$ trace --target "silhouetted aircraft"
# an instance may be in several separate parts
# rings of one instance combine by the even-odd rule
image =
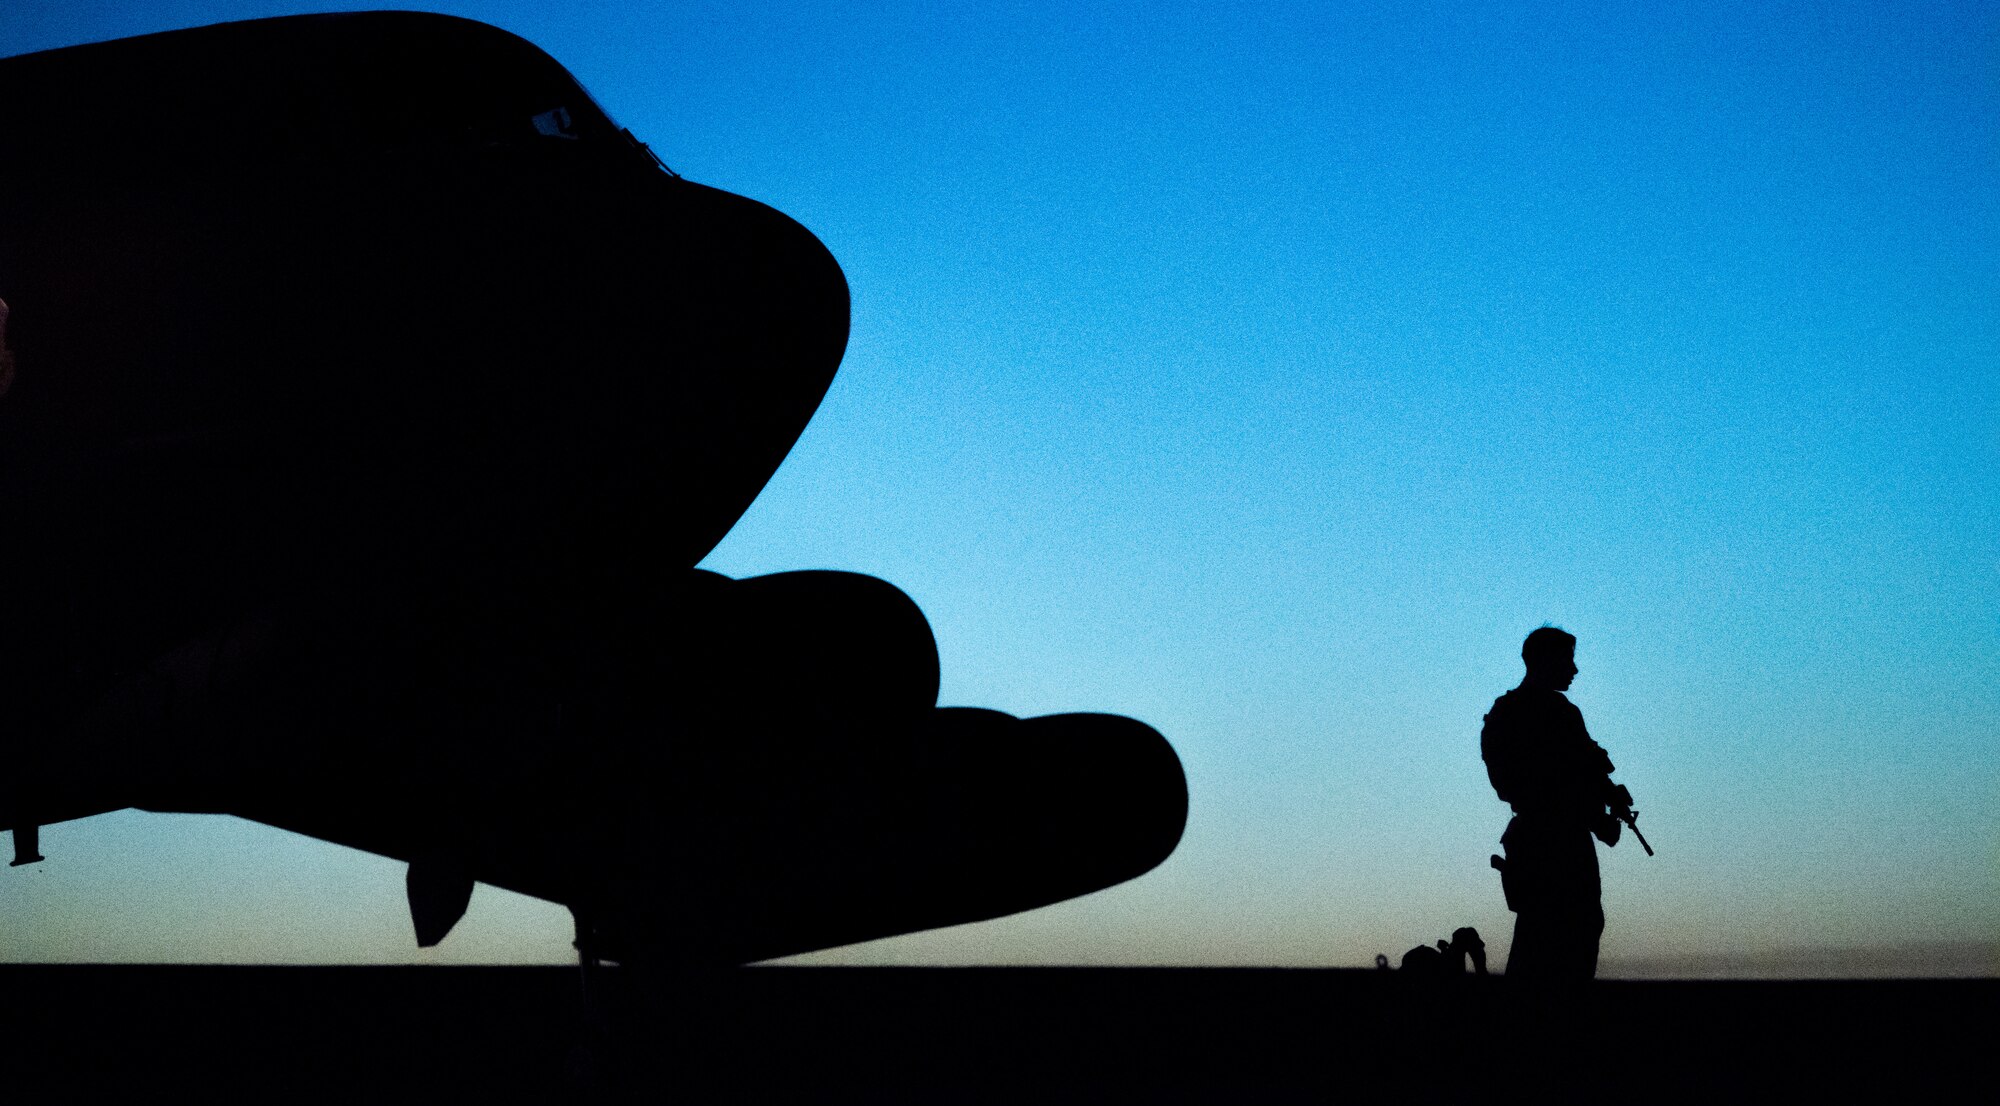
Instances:
[[[0,289],[10,370],[0,418],[0,824],[32,843],[32,826],[119,809],[229,813],[406,861],[418,942],[442,939],[478,880],[571,906],[587,954],[636,963],[734,963],[1005,914],[1076,896],[1140,874],[1172,852],[1186,817],[1186,784],[1170,746],[1142,722],[1086,713],[1023,720],[988,710],[936,708],[938,653],[923,614],[891,584],[846,572],[797,572],[737,581],[694,568],[761,490],[815,410],[845,349],[849,304],[842,270],[812,234],[768,206],[678,178],[603,112],[561,66],[524,40],[477,23],[425,14],[379,13],[237,22],[0,60]]]

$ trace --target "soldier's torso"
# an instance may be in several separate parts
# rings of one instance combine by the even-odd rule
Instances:
[[[1589,736],[1579,710],[1560,692],[1517,687],[1495,701],[1482,729],[1482,754],[1496,792],[1520,814],[1575,823],[1587,827],[1590,819],[1602,810],[1602,784],[1612,769],[1608,758]]]

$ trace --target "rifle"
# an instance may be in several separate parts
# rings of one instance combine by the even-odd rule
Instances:
[[[1627,826],[1642,846],[1649,857],[1655,854],[1636,825],[1636,819],[1639,812],[1632,808],[1632,797],[1628,788],[1623,785],[1616,785],[1611,791],[1608,805],[1612,815]]]

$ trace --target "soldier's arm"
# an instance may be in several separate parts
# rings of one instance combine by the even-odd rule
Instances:
[[[1593,775],[1602,774],[1606,779],[1606,785],[1609,786],[1609,777],[1616,769],[1606,750],[1590,737],[1579,709],[1565,699],[1573,724],[1573,729],[1583,761]]]

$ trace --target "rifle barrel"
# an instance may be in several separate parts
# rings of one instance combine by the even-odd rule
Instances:
[[[1642,846],[1649,857],[1655,854],[1636,825],[1636,814],[1625,819],[1627,825],[1631,830],[1634,836]]]

